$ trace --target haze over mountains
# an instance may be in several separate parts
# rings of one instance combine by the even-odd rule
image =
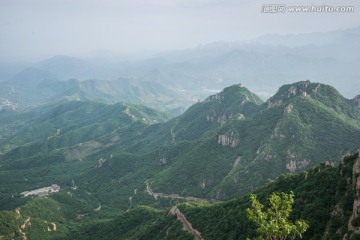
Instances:
[[[161,53],[145,59],[126,59],[111,55],[82,58],[59,55],[28,65],[5,63],[0,68],[0,238],[10,239],[242,239],[255,236],[256,228],[244,218],[244,209],[250,206],[247,194],[255,192],[263,199],[273,191],[295,192],[295,211],[291,217],[309,220],[310,227],[305,239],[356,239],[360,236],[359,191],[360,93],[360,28],[323,33],[278,36],[270,35],[261,37],[251,42],[219,42],[180,51]],[[40,192],[43,188],[56,186],[56,192]]]
[[[81,81],[113,81],[126,78],[133,80],[127,82],[149,82],[157,84],[157,88],[168,91],[170,95],[176,95],[175,99],[168,99],[167,95],[164,100],[158,99],[165,105],[170,100],[182,98],[181,106],[186,108],[198,100],[203,100],[212,92],[218,92],[225,87],[241,82],[265,100],[275,93],[280,86],[286,83],[307,80],[329,84],[335,87],[348,98],[354,97],[359,91],[356,83],[360,77],[360,27],[351,29],[322,33],[313,33],[294,35],[267,35],[248,42],[221,42],[204,45],[196,48],[163,53],[143,59],[126,59],[109,54],[89,57],[82,59],[69,56],[55,56],[37,63],[31,64],[19,71],[19,65],[15,65],[11,68],[9,63],[2,64],[0,77],[2,97],[14,102],[18,101],[8,94],[14,87],[22,95],[21,87],[36,87],[40,82],[59,81],[67,81],[72,78]],[[117,100],[127,100],[120,97],[121,94],[107,93]],[[161,94],[153,93],[155,98]],[[172,106],[176,109],[180,106]]]

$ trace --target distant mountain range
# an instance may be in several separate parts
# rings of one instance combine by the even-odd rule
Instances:
[[[51,73],[35,68],[27,68],[8,81],[1,83],[0,94],[2,101],[10,101],[17,109],[22,111],[29,108],[47,104],[58,103],[65,100],[69,100],[96,101],[106,103],[115,103],[121,101],[125,101],[130,103],[141,104],[177,115],[185,111],[188,106],[192,104],[185,94],[179,91],[171,90],[155,82],[145,81],[133,79],[118,79],[113,81],[99,80],[88,80],[80,81],[76,79],[71,79],[63,81],[58,81]]]
[[[250,41],[228,42],[220,42],[203,45],[196,48],[159,54],[143,59],[125,59],[121,57],[116,58],[113,54],[90,57],[83,59],[59,55],[27,66],[31,68],[19,72],[19,64],[0,63],[0,82],[10,82],[25,81],[30,86],[33,81],[40,82],[44,79],[49,79],[65,81],[69,79],[88,80],[102,80],[111,81],[124,78],[157,83],[173,91],[186,93],[186,101],[202,100],[208,96],[210,91],[219,91],[225,87],[241,82],[251,89],[264,100],[273,95],[280,86],[290,82],[309,80],[331,85],[335,87],[348,98],[352,98],[359,92],[359,88],[347,86],[355,86],[360,76],[360,28],[349,29],[330,32],[292,35],[266,35]],[[33,71],[42,71],[36,75]]]

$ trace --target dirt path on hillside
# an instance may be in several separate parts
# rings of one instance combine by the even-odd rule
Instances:
[[[193,228],[191,223],[187,220],[183,213],[176,207],[178,206],[174,206],[170,211],[170,214],[175,215],[176,215],[177,219],[182,222],[183,226],[183,229],[188,232],[192,234],[193,235],[195,240],[203,240],[202,236],[201,238],[201,233],[197,230]]]
[[[157,193],[153,192],[151,188],[150,187],[148,182],[146,182],[146,192],[150,195],[152,195],[156,200],[158,196],[159,197],[175,199],[183,199],[191,201],[217,201],[215,200],[211,200],[202,198],[198,198],[189,196],[181,196],[178,194],[173,194]]]
[[[199,231],[193,228],[191,223],[187,220],[185,216],[176,205],[175,207],[172,207],[169,213],[173,215],[176,215],[177,219],[182,222],[184,230],[192,234],[193,235],[195,240],[203,240]],[[146,192],[150,195],[157,199],[157,197],[169,198],[174,199],[183,199],[193,201],[215,201],[217,200],[212,200],[187,196],[181,196],[177,194],[173,194],[157,193],[153,192],[148,182],[146,180]]]

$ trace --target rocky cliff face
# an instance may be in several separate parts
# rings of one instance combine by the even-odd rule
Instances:
[[[355,105],[360,108],[360,95],[358,95],[352,100]]]
[[[354,220],[358,218],[360,214],[360,197],[359,193],[360,187],[360,155],[359,157],[360,152],[358,152],[358,155],[354,163],[352,171],[352,186],[356,193],[355,200],[354,198],[353,205],[352,214],[348,222],[348,230],[357,234],[360,234],[360,226],[354,226]]]
[[[279,91],[272,97],[267,101],[267,107],[270,108],[281,105],[290,99],[295,97],[298,96],[304,96],[304,97],[312,95],[317,93],[318,89],[320,86],[320,84],[314,84],[309,81],[302,81],[294,84],[286,85],[285,85],[279,89]]]
[[[218,137],[218,144],[222,145],[223,146],[229,146],[233,148],[238,146],[239,142],[240,142],[239,138],[235,137],[234,131],[229,133],[221,134]]]
[[[343,183],[339,183],[340,189],[339,187],[336,194],[334,197],[338,199],[337,203],[330,213],[331,219],[328,223],[323,239],[340,239],[347,240],[356,239],[360,234],[360,226],[359,222],[360,218],[360,150],[355,155],[347,154],[343,159],[339,167],[339,174],[343,179]],[[330,237],[335,235],[337,238]]]
[[[266,103],[268,108],[276,107],[287,102],[293,98],[300,96],[305,97],[311,97],[317,99],[321,101],[327,105],[333,105],[337,101],[339,96],[344,99],[337,90],[330,86],[318,83],[313,83],[307,80],[308,81],[302,81],[295,83],[287,85],[282,86],[274,96],[269,99]],[[358,96],[353,99],[353,103],[359,103],[360,96]],[[336,101],[331,103],[325,101]]]

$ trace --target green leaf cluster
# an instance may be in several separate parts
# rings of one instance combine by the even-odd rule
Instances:
[[[282,192],[280,193],[271,193],[268,199],[269,201],[269,206],[266,211],[263,211],[264,206],[259,202],[254,194],[250,194],[250,198],[252,203],[252,209],[246,209],[246,214],[249,219],[257,224],[258,226],[257,232],[266,239],[271,240],[277,240],[296,239],[296,237],[302,238],[302,234],[305,232],[309,225],[306,221],[302,220],[297,220],[294,224],[289,220],[289,216],[292,210],[292,205],[294,202],[294,193],[287,194]]]

